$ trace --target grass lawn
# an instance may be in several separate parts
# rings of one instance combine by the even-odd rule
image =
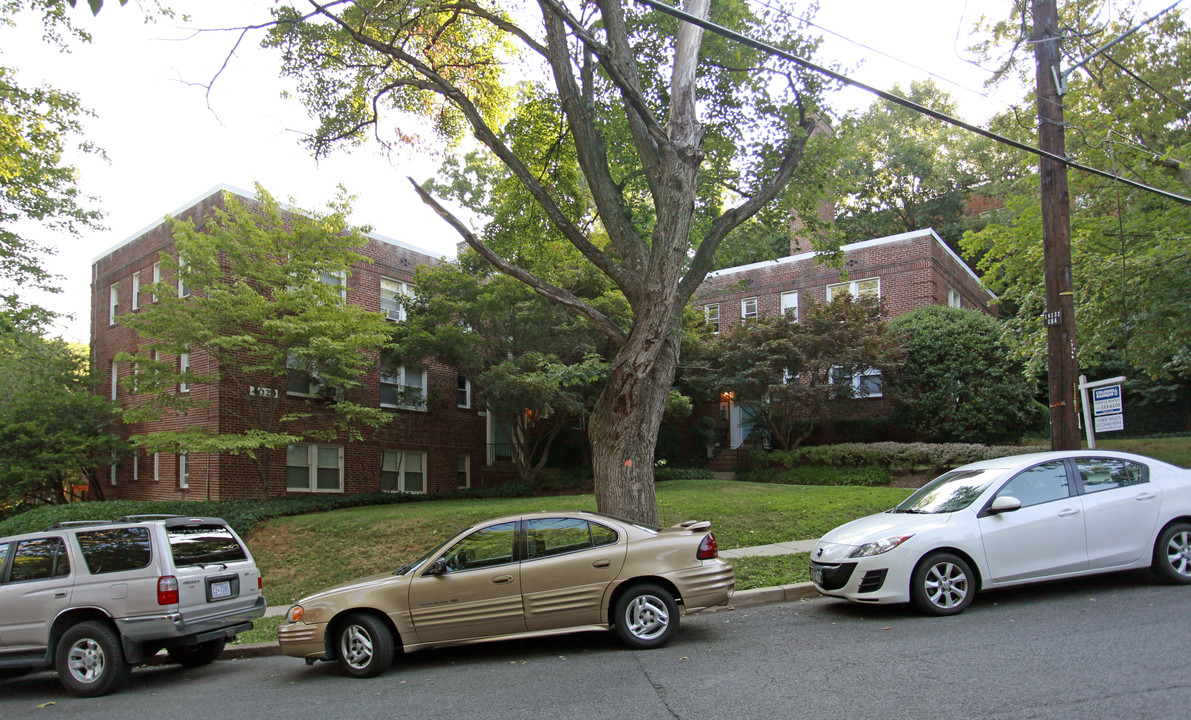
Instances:
[[[245,537],[264,577],[264,589],[270,605],[282,605],[327,586],[371,574],[388,571],[413,559],[463,527],[495,516],[540,510],[595,509],[592,494],[538,498],[437,501],[357,508],[276,519],[256,528]],[[713,480],[679,480],[658,484],[659,510],[663,526],[690,519],[710,519],[719,547],[726,549],[817,537],[844,521],[890,508],[910,493],[908,489],[772,485]],[[784,576],[768,584],[799,581]]]
[[[1113,439],[1110,434],[1096,438],[1097,449],[1107,449],[1135,453],[1151,457],[1185,468],[1191,468],[1191,437],[1143,438]]]

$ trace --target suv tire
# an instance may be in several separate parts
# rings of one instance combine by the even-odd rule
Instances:
[[[191,646],[181,646],[167,648],[167,653],[171,659],[184,667],[193,668],[206,665],[216,660],[223,652],[226,644],[226,640],[220,639],[206,642]]]
[[[57,644],[55,662],[61,684],[72,694],[79,697],[92,697],[106,694],[121,687],[128,679],[131,667],[125,660],[120,641],[115,631],[109,625],[95,621],[87,621],[75,625],[66,630]]]

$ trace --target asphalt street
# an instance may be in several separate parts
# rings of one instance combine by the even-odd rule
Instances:
[[[399,659],[385,675],[367,681],[343,677],[332,663],[306,667],[301,660],[283,657],[230,660],[191,670],[169,665],[135,670],[129,687],[111,696],[84,700],[66,695],[50,672],[0,683],[0,718],[248,717],[296,720],[336,718],[553,719],[627,718],[692,720],[714,718],[986,718],[990,719],[1067,718],[1118,720],[1133,718],[1184,718],[1191,715],[1191,677],[1186,670],[1186,643],[1191,634],[1191,588],[1156,585],[1137,572],[981,595],[967,613],[953,618],[924,618],[905,608],[861,606],[824,598],[720,610],[684,619],[681,631],[668,647],[651,651],[624,650],[611,633],[592,633],[535,641],[511,642],[419,652]]]

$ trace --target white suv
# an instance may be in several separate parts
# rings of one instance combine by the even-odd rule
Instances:
[[[131,667],[164,648],[172,659],[186,666],[204,665],[218,658],[228,640],[253,627],[250,620],[263,616],[266,606],[260,574],[245,544],[226,522],[214,517],[156,516],[128,516],[117,520],[61,523],[42,531],[0,539],[0,679],[54,666],[65,689],[80,697],[98,696],[116,689],[126,681]]]

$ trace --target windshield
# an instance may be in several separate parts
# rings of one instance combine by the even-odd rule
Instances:
[[[953,470],[939,477],[927,484],[890,511],[897,513],[918,513],[931,514],[955,512],[966,508],[998,477],[1003,473],[1003,469],[990,468],[977,470]]]

